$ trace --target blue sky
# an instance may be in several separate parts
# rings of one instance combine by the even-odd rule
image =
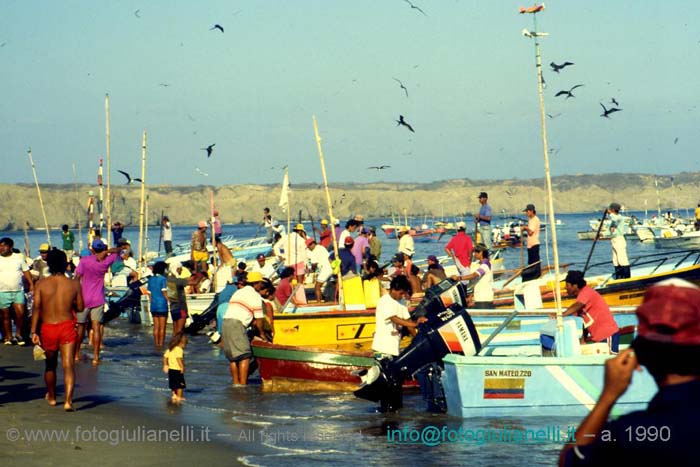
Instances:
[[[206,1],[61,1],[5,0],[0,3],[0,57],[2,92],[0,107],[0,183],[33,182],[26,151],[31,145],[40,183],[73,183],[72,163],[76,164],[79,182],[94,183],[98,159],[105,154],[104,93],[110,93],[112,183],[122,183],[118,169],[139,175],[142,130],[148,130],[147,182],[151,184],[206,184],[281,183],[283,166],[289,165],[291,183],[322,181],[311,118],[317,115],[330,182],[406,181],[423,182],[455,178],[490,179],[542,177],[543,169],[533,45],[520,31],[532,27],[532,17],[516,13],[521,3],[504,1],[414,0],[427,16],[400,0]],[[652,4],[630,1],[550,2],[538,19],[539,28],[551,35],[542,41],[543,62],[575,62],[558,75],[545,66],[547,112],[557,117],[547,120],[550,147],[560,149],[552,159],[552,174],[635,172],[664,174],[699,170],[694,149],[700,146],[697,74],[700,70],[700,2],[674,1]],[[607,106],[615,96],[623,111],[601,119],[601,102]],[[583,84],[568,101],[553,94],[576,84]],[[416,132],[394,125],[400,113]],[[392,167],[381,172],[366,169],[383,163]],[[210,160],[201,148],[216,143]],[[399,78],[408,89],[409,98],[392,78]],[[226,31],[208,30],[216,23]]]

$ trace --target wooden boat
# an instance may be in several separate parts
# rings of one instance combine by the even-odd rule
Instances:
[[[677,249],[700,250],[700,231],[693,231],[689,232],[676,233],[676,235],[660,236],[654,237],[654,246],[658,249]]]

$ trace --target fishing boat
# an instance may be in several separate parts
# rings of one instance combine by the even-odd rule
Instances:
[[[235,239],[232,237],[223,237],[222,242],[231,252],[238,261],[247,261],[254,260],[258,254],[263,254],[268,257],[272,251],[272,245],[266,239],[266,237],[256,237],[248,239]],[[180,243],[173,248],[173,252],[170,258],[176,261],[182,262],[190,260],[190,243]],[[167,257],[161,256],[154,259],[154,261],[165,261]],[[214,251],[210,243],[207,247],[210,254]]]
[[[554,263],[553,291],[556,320],[553,332],[553,357],[541,352],[529,356],[508,357],[480,354],[495,336],[508,326],[512,318],[506,318],[483,344],[468,313],[458,309],[449,308],[453,315],[448,318],[442,313],[430,318],[425,333],[429,334],[441,329],[448,320],[462,319],[465,325],[459,352],[427,335],[420,340],[426,343],[418,356],[416,350],[409,348],[387,364],[378,365],[372,375],[364,378],[356,395],[371,400],[380,400],[382,408],[393,409],[401,407],[400,394],[394,390],[403,377],[441,360],[444,367],[439,378],[442,386],[447,413],[456,417],[489,416],[580,416],[588,413],[602,390],[606,359],[611,358],[607,344],[580,345],[579,340],[581,332],[576,319],[562,317],[559,262],[547,141],[539,38],[547,35],[536,30],[526,36],[534,40],[541,124],[547,201]],[[650,375],[645,372],[635,377],[635,382],[615,405],[614,412],[620,414],[645,407],[656,390],[656,385]],[[414,341],[419,340],[424,329],[420,329]],[[517,309],[511,316],[517,316]]]
[[[681,232],[674,230],[666,230],[661,236],[657,236],[653,238],[655,248],[660,249],[677,249],[700,250],[700,231],[687,231]]]

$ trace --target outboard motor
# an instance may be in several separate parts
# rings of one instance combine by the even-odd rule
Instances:
[[[360,373],[362,384],[354,393],[357,397],[380,403],[380,412],[395,411],[402,407],[402,386],[405,380],[421,370],[425,370],[419,378],[422,384],[421,388],[425,399],[435,401],[435,383],[441,360],[447,353],[456,353],[474,355],[480,350],[481,344],[477,331],[464,306],[466,302],[462,284],[446,280],[428,290],[423,301],[412,311],[415,317],[424,316],[429,320],[420,325],[417,334],[410,345],[402,351],[398,357],[380,360],[369,369]]]
[[[140,310],[142,293],[141,292],[141,287],[145,286],[147,282],[146,278],[132,281],[127,287],[126,291],[120,298],[115,301],[109,301],[101,322],[105,324],[118,317],[123,313],[127,311],[132,312],[136,310]]]
[[[203,329],[216,318],[217,310],[220,303],[220,298],[221,292],[215,294],[211,302],[203,312],[199,314],[192,315],[191,322],[183,329],[187,334],[194,335]]]

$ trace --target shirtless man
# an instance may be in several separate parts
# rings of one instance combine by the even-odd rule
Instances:
[[[65,393],[64,411],[73,411],[72,399],[75,380],[74,361],[74,356],[77,339],[75,313],[83,310],[83,301],[80,283],[69,279],[65,276],[67,261],[65,253],[61,250],[54,249],[48,252],[47,259],[50,276],[38,281],[34,289],[34,304],[31,327],[31,339],[34,344],[42,346],[46,353],[45,370],[45,381],[47,388],[46,398],[51,406],[56,405],[56,372],[59,349],[60,350],[64,375]],[[40,334],[36,333],[41,320]]]

